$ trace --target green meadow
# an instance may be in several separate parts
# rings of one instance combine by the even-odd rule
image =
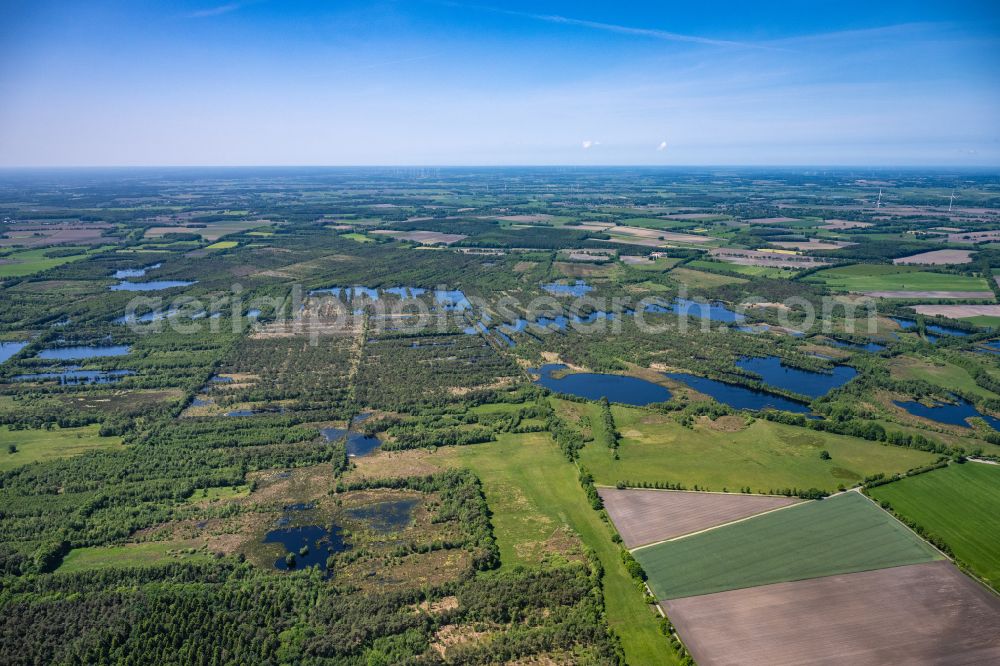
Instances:
[[[943,557],[898,521],[859,493],[850,492],[827,499],[799,504],[740,522],[635,550],[634,555],[647,573],[649,585],[658,599],[673,599],[770,584],[926,562]]]
[[[964,464],[953,464],[948,467],[873,488],[868,493],[877,500],[888,502],[894,510],[917,524],[949,545],[959,559],[965,562],[978,574],[1000,590],[1000,532],[996,528],[997,517],[1000,513],[1000,466],[969,462]]]
[[[857,264],[821,270],[804,279],[808,282],[820,282],[837,291],[863,292],[870,291],[989,291],[990,287],[983,278],[970,276],[931,272],[916,266],[900,266],[884,264]]]
[[[805,489],[813,487],[832,492],[842,485],[851,486],[871,474],[900,472],[934,462],[937,456],[922,451],[882,445],[857,438],[810,430],[759,419],[745,426],[741,417],[726,417],[715,424],[703,419],[691,429],[683,427],[670,417],[645,410],[615,405],[612,409],[617,428],[622,436],[619,447],[619,460],[614,460],[608,448],[588,443],[581,452],[581,463],[591,470],[598,484],[615,485],[618,481],[683,483],[688,489],[695,485],[713,490],[732,490],[748,486],[755,492],[795,487]],[[588,409],[594,414],[590,420],[597,423],[596,406],[563,402],[563,408],[569,410]],[[829,461],[819,458],[822,450],[830,452]]]
[[[673,655],[657,626],[656,617],[644,603],[642,595],[621,562],[618,546],[611,541],[609,529],[589,504],[577,478],[576,468],[568,463],[547,433],[501,434],[497,442],[472,446],[441,448],[433,459],[446,465],[471,468],[482,481],[487,501],[493,514],[492,520],[503,567],[535,565],[546,551],[545,544],[567,526],[578,534],[584,543],[596,552],[605,569],[603,584],[608,622],[620,636],[629,664],[675,664]]]
[[[12,430],[8,427],[0,427],[0,472],[31,463],[47,461],[77,455],[93,450],[104,450],[120,448],[122,446],[120,437],[99,437],[99,425],[90,425],[82,427],[66,428]],[[17,447],[15,453],[9,453],[9,446]]]

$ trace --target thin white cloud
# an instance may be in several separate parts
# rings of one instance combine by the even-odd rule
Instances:
[[[666,141],[662,141],[658,144],[657,149],[657,151],[661,152],[666,151],[667,147],[667,143]]]
[[[243,6],[243,3],[235,2],[225,4],[197,11],[187,14],[188,18],[204,18],[217,16],[235,11],[239,9]]]
[[[538,14],[504,9],[496,7],[445,1],[440,4],[462,8],[486,11],[551,23],[581,27],[621,34],[637,36],[667,41],[692,43],[713,46],[772,49],[764,44],[717,39],[695,35],[672,32],[658,29],[635,27],[568,17],[560,15]]]
[[[589,140],[584,140],[581,145],[584,150],[587,150],[595,146],[601,145],[599,141]]]

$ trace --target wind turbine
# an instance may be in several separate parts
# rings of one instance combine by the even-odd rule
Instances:
[[[880,207],[881,203],[882,192],[882,190],[880,187],[876,204],[876,207],[877,211]]]
[[[952,212],[953,200],[954,202],[955,195],[953,191],[950,196],[949,206],[948,211],[949,213]]]

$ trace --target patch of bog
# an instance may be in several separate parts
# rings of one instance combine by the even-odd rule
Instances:
[[[552,374],[567,369],[564,364],[547,364],[538,369],[528,369],[532,373],[540,376],[534,383],[554,391],[595,401],[605,396],[609,401],[638,406],[667,401],[671,398],[671,393],[667,388],[639,378],[619,375],[592,373],[572,373],[556,378]]]
[[[340,440],[346,437],[345,447],[348,456],[355,457],[363,457],[371,454],[381,446],[381,442],[376,436],[369,436],[359,432],[349,431],[339,428],[324,428],[320,431],[328,442]]]
[[[369,528],[379,534],[389,534],[405,528],[412,520],[412,513],[419,500],[415,499],[386,501],[347,510],[347,515],[353,519],[365,522]]]
[[[298,569],[315,566],[329,575],[327,568],[327,560],[331,555],[348,550],[350,546],[343,538],[339,527],[333,526],[329,529],[316,525],[285,527],[269,531],[265,536],[264,543],[281,543],[287,554],[275,560],[274,567],[280,570]],[[294,555],[294,561],[290,564],[287,557],[288,552]]]
[[[56,372],[50,372],[15,375],[12,380],[19,382],[36,382],[57,379],[60,385],[83,385],[115,383],[124,377],[134,375],[135,371],[129,370],[80,370],[75,365]]]

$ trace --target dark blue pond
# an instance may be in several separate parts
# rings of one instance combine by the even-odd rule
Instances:
[[[22,350],[29,342],[0,342],[0,364],[1,364]]]
[[[347,437],[345,444],[346,451],[348,456],[359,457],[369,455],[381,446],[380,440],[374,436],[368,436],[363,433],[354,431],[348,432],[347,430],[339,428],[322,428],[321,432],[327,441],[336,441]]]
[[[94,370],[81,370],[74,368],[68,368],[58,372],[49,372],[17,375],[13,377],[13,381],[34,382],[56,379],[62,385],[74,385],[107,384],[119,381],[122,377],[134,375],[134,371],[128,370],[112,370],[108,371]]]
[[[356,520],[364,521],[370,529],[380,534],[389,534],[405,528],[412,521],[412,513],[419,500],[413,499],[387,501],[347,510],[347,515]]]
[[[885,349],[885,346],[877,343],[872,342],[864,343],[864,344],[845,341],[833,338],[828,338],[829,342],[834,346],[853,349],[870,352],[877,352]]]
[[[542,285],[542,289],[553,295],[566,296],[572,296],[581,297],[593,290],[593,287],[588,285],[584,280],[577,280],[575,284],[569,285],[553,283]]]
[[[893,401],[897,406],[901,407],[912,415],[947,424],[965,427],[970,427],[965,419],[973,417],[982,417],[993,429],[1000,430],[1000,419],[980,413],[973,404],[957,396],[954,396],[955,403],[948,403],[934,402],[934,406],[928,406],[916,401]]]
[[[982,346],[974,350],[981,353],[987,353],[1000,354],[1000,340],[992,341],[982,344]]]
[[[290,568],[284,555],[275,560],[274,567],[280,570],[299,569],[315,566],[327,572],[327,560],[332,554],[348,550],[350,546],[342,538],[340,528],[335,526],[329,530],[316,524],[311,526],[284,527],[270,531],[265,535],[264,543],[280,543],[287,553],[294,553],[295,563]],[[308,553],[300,554],[303,547],[308,549]]]
[[[609,401],[632,405],[641,406],[669,400],[672,395],[667,388],[639,378],[618,375],[591,373],[572,373],[559,378],[553,378],[551,373],[566,369],[564,364],[547,364],[538,369],[528,370],[541,376],[535,383],[553,391],[596,401],[605,396]]]
[[[193,285],[196,281],[163,280],[143,282],[133,282],[126,280],[122,280],[119,284],[110,286],[110,290],[115,291],[124,291],[137,292],[154,291]]]
[[[43,350],[35,357],[40,359],[63,360],[78,360],[97,357],[120,356],[128,354],[130,349],[129,345],[110,345],[108,346],[83,346],[61,347]]]
[[[738,367],[761,376],[766,384],[811,397],[817,398],[846,383],[858,374],[853,367],[838,365],[833,367],[831,374],[814,372],[783,366],[779,356],[768,357],[744,357],[735,362]]]
[[[666,373],[668,377],[684,383],[690,387],[713,398],[719,402],[727,405],[735,409],[743,409],[757,411],[769,408],[788,412],[808,414],[810,410],[808,406],[782,397],[736,385],[685,373]]]

